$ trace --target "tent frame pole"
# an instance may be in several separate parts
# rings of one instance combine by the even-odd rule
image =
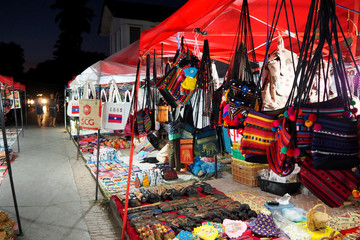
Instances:
[[[98,197],[99,181],[99,166],[100,148],[100,129],[99,127],[97,134],[97,151],[96,162],[97,160],[96,167],[96,186],[95,201],[98,201]],[[101,85],[99,82],[99,99],[101,99]],[[94,96],[95,98],[97,97],[95,96]]]
[[[24,127],[23,114],[23,110],[21,102],[21,98],[20,91],[19,89],[19,98],[20,108],[21,112],[20,110],[21,123],[21,127],[22,137],[24,137]],[[25,103],[26,105],[26,102]]]
[[[64,113],[64,127],[67,131],[67,113],[66,115],[67,111],[66,102],[66,96],[67,98],[66,94],[67,92],[65,87],[64,92],[64,109],[63,107],[64,111],[63,109]]]
[[[14,110],[15,120],[15,124],[17,139],[17,143],[18,151],[20,154],[20,144],[19,140],[18,127],[17,115],[17,111],[15,103],[14,85],[12,85],[12,89],[13,101]]]
[[[1,107],[0,108],[0,120],[1,128],[3,136],[3,139],[5,154],[7,165],[9,176],[11,188],[13,199],[14,205],[17,221],[19,232],[19,236],[23,236],[22,228],[21,223],[18,206],[16,196],[14,183],[12,174],[11,161],[9,154],[9,149],[7,140],[5,124],[3,108]],[[3,105],[2,98],[2,94],[0,90],[0,106],[4,106]]]

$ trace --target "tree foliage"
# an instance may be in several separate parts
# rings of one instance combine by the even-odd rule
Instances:
[[[23,65],[25,61],[24,58],[24,52],[23,48],[19,45],[13,42],[8,43],[0,42],[0,73],[1,75],[17,77],[21,76],[24,72],[24,70]]]

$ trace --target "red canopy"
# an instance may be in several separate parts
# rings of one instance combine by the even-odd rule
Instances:
[[[11,86],[15,83],[14,82],[13,77],[0,75],[0,82],[6,85]]]
[[[152,49],[160,50],[163,42],[164,51],[164,55],[173,56],[178,46],[179,37],[184,36],[186,43],[190,50],[199,48],[200,52],[204,38],[209,40],[211,58],[226,62],[230,59],[240,15],[242,0],[219,0],[215,1],[201,0],[190,0],[171,16],[155,27],[142,32],[140,40],[140,54],[152,53]],[[249,0],[249,9],[256,53],[259,57],[263,57],[265,52],[267,23],[271,24],[275,9],[276,0],[269,0],[269,8],[267,8],[267,2],[263,0]],[[311,1],[297,0],[292,0],[298,33],[301,42],[306,23],[309,7]],[[351,33],[354,29],[354,25],[350,22],[355,20],[357,26],[358,20],[357,15],[351,12],[349,14],[351,21],[347,21],[348,17],[348,11],[342,8],[338,7],[337,12],[344,31],[347,32],[348,25]],[[286,39],[288,35],[286,18],[283,10],[283,12],[279,19],[277,26],[278,33]],[[291,15],[289,15],[290,19],[290,31],[295,52],[298,52],[297,42],[295,38],[295,30]],[[349,8],[359,10],[359,1],[351,1],[341,1],[341,5]],[[290,1],[286,1],[287,11],[291,14]],[[207,35],[202,35],[195,31],[196,27],[201,32],[206,32]],[[289,41],[284,39],[287,48],[289,48]],[[272,48],[276,48],[276,44],[272,44]],[[269,12],[269,16],[267,21],[267,12]]]
[[[110,61],[119,63],[127,65],[131,65],[135,66],[138,64],[139,56],[139,47],[140,43],[139,40],[133,43],[120,51],[112,55],[105,59],[105,61]]]

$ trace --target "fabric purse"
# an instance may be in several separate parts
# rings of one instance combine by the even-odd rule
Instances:
[[[314,130],[311,150],[313,159],[313,164],[316,169],[329,170],[339,170],[350,169],[359,165],[360,163],[358,156],[357,122],[353,119],[342,119],[320,116],[317,119],[317,124],[321,124],[321,130]]]
[[[318,103],[303,104],[300,108],[302,113],[298,117],[296,121],[296,131],[297,131],[296,135],[297,147],[303,150],[310,150],[312,142],[313,135],[313,131],[312,127],[306,127],[305,124],[306,120],[310,120],[308,118],[310,114],[315,114],[319,113],[319,114],[338,118],[342,117],[344,112],[344,105],[340,98],[333,98],[333,99],[326,101]]]
[[[290,92],[292,88],[295,77],[295,73],[294,68],[297,64],[298,56],[292,52],[284,48],[284,42],[280,34],[279,36],[277,46],[277,50],[270,54],[268,62],[267,62],[262,75],[263,77],[263,93],[262,91],[263,107],[267,110],[274,110],[284,108],[289,97]],[[293,57],[295,62],[293,64]]]
[[[78,90],[73,90],[71,98],[68,104],[67,113],[68,116],[71,117],[79,117],[79,111],[80,113],[79,106],[79,94]]]
[[[229,132],[227,128],[222,127],[222,136],[223,148],[226,153],[232,153],[232,145],[230,136]]]
[[[180,162],[186,164],[192,164],[194,160],[193,149],[193,139],[180,139]]]
[[[157,114],[156,121],[161,122],[159,123],[163,123],[168,122],[169,118],[168,120],[169,112],[169,106],[165,105],[166,106],[157,106]]]
[[[79,100],[79,104],[80,112],[79,116],[80,118],[80,128],[82,129],[93,130],[97,130],[101,127],[102,119],[101,120],[102,106],[101,101],[100,99],[96,99],[96,93],[95,88],[91,82],[90,81],[86,81],[84,88],[84,98]],[[91,93],[93,97],[93,99],[89,99],[88,87],[90,84]]]
[[[347,201],[353,189],[357,189],[356,188],[360,182],[360,179],[356,177],[355,173],[350,170],[317,170],[313,167],[310,159],[307,159],[299,164],[301,168],[300,173],[300,180],[304,186],[310,190],[313,194],[330,207],[338,207],[342,206],[345,201]]]
[[[292,173],[295,167],[295,161],[294,157],[288,156],[281,151],[285,148],[291,148],[291,135],[287,132],[286,125],[286,120],[284,117],[283,123],[277,130],[275,134],[275,140],[271,142],[267,150],[267,157],[269,165],[272,171],[281,176],[286,176]]]
[[[177,173],[173,168],[169,167],[166,167],[162,169],[162,176],[164,180],[173,180],[178,179],[178,177]]]
[[[201,131],[201,132],[195,135],[195,139],[197,147],[199,152],[198,152],[201,157],[212,157],[221,153],[220,149],[219,142],[216,130],[211,129],[209,130]]]
[[[121,101],[121,97],[117,86],[115,82],[113,81],[110,88],[109,93],[109,98],[108,102],[103,103],[103,109],[102,128],[106,129],[123,130],[125,127],[129,115],[131,104],[131,98],[130,102],[126,102],[127,98],[127,95],[131,95],[129,91],[126,91],[124,101]]]
[[[241,152],[246,155],[248,154],[265,155],[268,148],[271,142],[275,139],[275,135],[272,129],[272,125],[276,117],[268,115],[252,110],[250,110],[245,122],[245,127],[243,133],[243,138],[241,144]]]

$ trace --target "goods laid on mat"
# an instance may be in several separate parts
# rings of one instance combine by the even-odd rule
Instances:
[[[127,138],[123,136],[113,135],[101,135],[100,142],[100,146],[114,147],[116,149],[128,149],[130,146],[130,142]],[[86,136],[80,136],[80,138],[78,142],[80,147],[81,152],[93,152],[94,150],[97,146],[97,135],[88,135]]]
[[[324,204],[315,206],[307,212],[293,204],[288,194],[276,200],[261,198],[249,191],[231,194],[227,196],[215,189],[209,184],[205,182],[194,182],[193,184],[167,185],[144,188],[139,188],[129,196],[129,207],[127,211],[127,218],[126,231],[130,239],[229,239],[280,239],[313,240],[323,237],[340,237],[342,233],[327,225],[331,218],[326,213]],[[116,204],[120,217],[124,218],[125,195],[113,195],[112,199]],[[252,205],[247,203],[252,201]]]
[[[5,152],[1,147],[0,150],[3,150],[0,153],[0,185],[5,177],[8,170],[7,163],[5,157]],[[15,158],[15,155],[11,149],[10,148],[10,152],[9,156],[11,160],[10,159],[11,164],[14,160]]]
[[[99,168],[99,184],[100,186],[107,196],[111,196],[112,194],[122,192],[126,192],[127,181],[128,177],[128,171],[129,165],[118,159],[117,160],[116,151],[114,148],[109,148],[105,147],[100,149]],[[95,153],[90,155],[87,162],[87,166],[90,170],[94,177],[96,177],[96,168],[97,170],[96,161],[96,150]],[[138,166],[132,166],[132,175],[131,188],[135,188],[135,181],[137,174],[142,173]]]
[[[7,213],[3,211],[0,211],[0,239],[8,240],[12,240],[15,239],[16,229],[17,231],[17,225],[15,221],[13,219],[9,217]]]
[[[13,146],[14,144],[17,140],[17,136],[21,134],[22,129],[20,128],[16,134],[16,129],[6,129],[6,131],[7,143],[9,147]],[[0,140],[0,147],[3,147],[3,140]],[[0,138],[2,139],[2,131],[0,134]]]

